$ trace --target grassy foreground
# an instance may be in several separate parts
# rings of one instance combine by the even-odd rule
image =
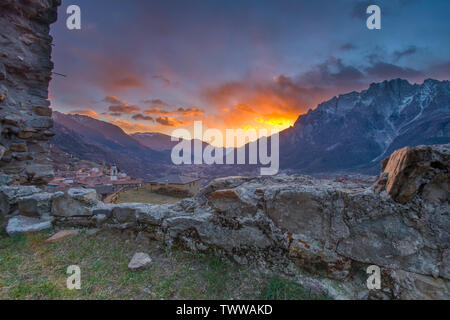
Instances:
[[[328,297],[314,297],[297,283],[253,269],[232,264],[217,256],[195,254],[176,249],[171,250],[160,247],[157,242],[148,242],[143,249],[137,243],[108,232],[99,233],[94,236],[83,232],[74,237],[51,244],[44,242],[52,233],[44,233],[13,237],[0,236],[0,299],[311,299]],[[133,273],[126,268],[134,252],[146,252],[154,259],[150,269]],[[66,288],[67,270],[68,265],[78,265],[81,269],[81,280],[82,286],[80,290],[70,290]]]
[[[179,202],[182,198],[175,197],[154,193],[149,191],[144,188],[140,188],[138,189],[134,189],[118,193],[117,203],[129,203],[133,202],[138,203],[163,204],[173,204]]]

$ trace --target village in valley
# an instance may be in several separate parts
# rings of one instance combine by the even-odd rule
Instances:
[[[172,198],[177,200],[195,195],[201,187],[201,179],[197,178],[174,174],[169,175],[156,179],[145,180],[141,178],[130,177],[127,173],[120,170],[116,165],[104,163],[101,164],[86,160],[81,160],[74,156],[52,147],[52,157],[54,162],[55,178],[47,184],[46,188],[48,192],[52,192],[65,191],[71,188],[76,188],[95,189],[99,197],[106,202],[117,202],[118,197],[122,194],[128,193],[127,197],[136,198],[136,202],[140,202],[139,196],[147,198],[151,201],[153,193],[165,197],[163,201],[172,202]]]

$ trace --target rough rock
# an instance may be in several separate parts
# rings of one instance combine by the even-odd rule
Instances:
[[[289,249],[289,256],[304,269],[313,274],[322,275],[331,278],[341,280],[345,279],[351,275],[351,259],[345,257],[338,254],[334,251],[322,247],[314,241],[306,241],[294,234]]]
[[[269,264],[284,270],[291,266],[303,270],[303,283],[311,283],[316,288],[326,287],[336,297],[370,299],[403,299],[407,297],[425,298],[448,297],[450,274],[450,236],[449,201],[445,198],[430,200],[429,193],[423,192],[436,182],[435,177],[441,174],[443,166],[424,166],[436,175],[426,174],[421,178],[421,186],[409,202],[399,203],[384,189],[390,175],[386,171],[374,186],[372,179],[364,182],[349,179],[331,180],[298,175],[248,178],[234,177],[214,180],[194,197],[171,205],[131,204],[105,204],[97,200],[94,190],[72,189],[65,193],[56,193],[51,200],[51,211],[56,223],[65,223],[76,228],[89,227],[125,230],[143,239],[151,238],[164,241],[168,246],[180,245],[193,250],[222,252],[240,264],[256,263]],[[24,199],[36,198],[34,188],[22,192],[20,187],[0,187],[0,195],[6,198],[9,205],[6,211],[15,212],[15,207]],[[367,278],[366,267],[375,264],[383,270],[383,289],[375,292],[367,290],[363,284]],[[420,171],[415,166],[423,166],[423,162],[412,162],[406,173],[414,174]],[[413,151],[431,153],[428,149],[420,147]],[[439,146],[430,148],[432,153],[443,148]],[[309,282],[307,274],[316,280]],[[392,160],[391,167],[399,167]],[[401,163],[405,157],[396,157]],[[448,167],[445,157],[442,164]],[[402,179],[410,179],[407,174]]]
[[[18,213],[17,205],[18,199],[24,196],[28,196],[40,192],[39,188],[28,186],[23,187],[13,186],[0,186],[0,232],[4,230],[7,222],[9,218]],[[5,179],[9,182],[11,180]],[[5,177],[8,178],[8,176]]]
[[[52,222],[48,220],[42,220],[40,219],[21,216],[15,216],[9,220],[7,226],[6,231],[10,236],[27,233],[39,232],[48,229],[52,228]]]
[[[152,262],[152,260],[148,254],[139,252],[141,253],[135,253],[130,262],[128,266],[129,269],[133,271],[137,271],[144,270],[149,268]]]
[[[18,203],[19,215],[25,216],[36,217],[50,217],[51,213],[51,205],[53,194],[49,193],[39,193],[28,196],[22,197],[18,199]]]
[[[15,209],[19,200],[24,197],[29,196],[40,193],[41,191],[39,188],[31,186],[2,186],[0,189],[0,215],[7,215],[11,213],[11,211]]]
[[[7,185],[9,185],[13,180],[9,175],[1,174],[0,172],[0,186]]]
[[[368,298],[377,299],[389,299],[412,300],[448,300],[450,297],[449,282],[443,279],[431,277],[416,273],[407,272],[403,270],[383,269],[381,275],[381,282],[382,288],[378,291],[371,291]]]
[[[450,198],[450,144],[445,145],[429,146],[421,146],[414,148],[405,148],[395,151],[383,164],[382,172],[387,175],[387,180],[384,185],[385,190],[390,194],[393,199],[401,203],[406,203],[412,200],[419,193],[424,200],[438,202],[448,202]],[[385,178],[378,183],[382,186]]]
[[[46,240],[46,242],[51,243],[57,242],[63,239],[71,237],[77,235],[79,232],[76,230],[63,230],[58,232]]]
[[[0,5],[0,62],[0,125],[1,129],[0,138],[0,144],[5,150],[4,155],[0,161],[0,171],[10,174],[17,183],[26,184],[44,184],[51,180],[53,175],[48,157],[48,137],[44,133],[52,127],[50,103],[48,99],[48,85],[51,78],[53,65],[51,61],[52,39],[49,33],[49,25],[56,21],[57,6],[61,4],[61,0],[41,0],[37,1],[17,0],[1,0]],[[33,144],[40,143],[46,146],[39,150],[33,150]],[[36,165],[46,166],[46,170],[29,170]],[[14,153],[6,156],[8,152]]]
[[[208,197],[210,205],[218,212],[229,217],[255,214],[257,209],[254,204],[255,204],[255,199],[251,198],[247,199],[246,195],[251,193],[246,193],[238,188],[230,189],[218,190],[211,193]]]
[[[5,147],[0,145],[0,161],[3,157],[3,156],[7,150]]]
[[[25,169],[25,173],[29,181],[33,181],[33,183],[38,184],[44,184],[52,179],[54,175],[53,168],[51,165],[35,164],[34,165],[30,165]]]
[[[66,217],[84,217],[93,215],[92,209],[98,204],[97,195],[95,189],[84,189],[72,188],[64,193],[60,192],[55,194],[52,203],[51,213],[53,216]]]

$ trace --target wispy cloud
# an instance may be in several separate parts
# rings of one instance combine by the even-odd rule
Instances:
[[[401,59],[403,57],[412,55],[416,53],[417,53],[418,49],[416,46],[413,45],[403,50],[399,50],[394,52],[394,57],[395,61],[397,61]]]
[[[110,104],[108,108],[109,111],[113,113],[133,114],[134,113],[140,112],[141,109],[138,106],[131,104],[124,100],[120,100],[118,97],[114,96],[106,96],[103,101]]]
[[[172,127],[176,127],[180,126],[184,124],[184,122],[179,120],[176,120],[170,117],[158,117],[156,120],[156,122],[164,126]]]
[[[71,114],[75,114],[88,116],[94,118],[99,118],[99,116],[97,112],[91,109],[84,109],[82,110],[74,110],[69,113]]]
[[[137,120],[137,121],[141,120],[146,121],[152,121],[153,123],[154,119],[153,117],[144,115],[140,113],[137,114],[133,115],[132,118],[133,120]]]

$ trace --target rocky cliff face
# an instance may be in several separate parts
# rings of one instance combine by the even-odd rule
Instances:
[[[51,180],[53,173],[48,157],[48,140],[53,136],[49,130],[52,126],[50,103],[48,99],[48,85],[51,78],[53,64],[51,60],[51,47],[52,39],[49,35],[49,25],[56,21],[56,7],[60,4],[60,0],[1,0],[0,5],[0,78],[0,169],[3,173],[10,175],[15,182],[22,184],[41,184]],[[3,179],[10,179],[3,176]]]
[[[362,172],[372,174],[378,174],[380,161],[399,148],[422,145],[443,144],[450,142],[450,82],[428,79],[422,84],[411,84],[406,80],[397,79],[373,84],[366,90],[344,94],[322,103],[315,109],[300,117],[293,127],[282,132],[280,136],[280,159],[282,168],[295,168],[304,173]]]
[[[449,145],[399,150],[385,164],[385,172],[372,184],[351,181],[319,180],[306,176],[281,176],[252,178],[232,177],[215,180],[196,196],[173,205],[127,204],[105,204],[97,200],[95,190],[72,189],[65,193],[47,194],[34,187],[0,187],[0,212],[9,220],[7,230],[9,234],[34,231],[55,226],[84,228],[89,227],[131,232],[138,239],[154,239],[162,241],[168,246],[177,245],[200,251],[218,251],[243,264],[252,263],[264,264],[287,273],[299,270],[305,275],[300,279],[304,285],[318,291],[328,290],[329,294],[337,298],[450,299],[448,287],[450,278],[450,221],[449,217],[450,197]],[[382,273],[380,290],[368,290],[366,286],[368,265],[380,266]],[[398,186],[403,190],[413,181],[418,182],[416,191],[407,193],[408,197],[399,197]]]

